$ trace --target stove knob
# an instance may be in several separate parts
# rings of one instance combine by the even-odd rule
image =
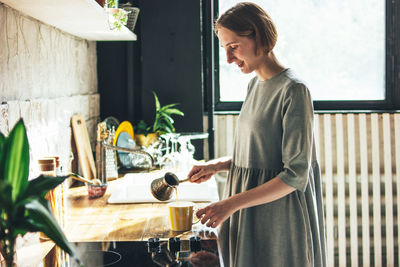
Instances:
[[[156,252],[160,253],[161,251],[160,241],[159,238],[149,238],[147,244],[148,247],[148,251],[149,253]]]
[[[180,251],[181,249],[181,242],[180,238],[176,237],[174,237],[169,239],[169,249],[171,253],[175,253]]]
[[[190,240],[190,248],[191,252],[197,252],[201,250],[201,238],[197,236],[195,237],[191,237]]]

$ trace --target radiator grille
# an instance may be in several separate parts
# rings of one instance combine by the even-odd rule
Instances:
[[[357,114],[315,114],[315,136],[317,144],[317,152],[321,167],[323,178],[324,199],[326,222],[328,266],[398,266],[398,240],[397,235],[399,199],[398,195],[400,158],[399,136],[400,114],[379,113]]]
[[[315,114],[315,138],[317,146],[317,154],[321,167],[326,225],[328,266],[399,266],[399,259],[398,252],[399,242],[398,235],[400,194],[396,194],[400,189],[400,114],[396,113],[331,113],[331,114]],[[216,157],[230,155],[232,151],[233,132],[237,121],[237,115],[219,115],[214,118],[216,132],[215,137],[215,151]]]

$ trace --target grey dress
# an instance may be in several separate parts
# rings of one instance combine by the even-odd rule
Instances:
[[[267,81],[261,81],[256,77],[250,81],[246,98],[243,104],[235,134],[232,162],[227,181],[224,198],[246,191],[264,183],[277,176],[285,183],[297,189],[289,195],[272,202],[240,210],[236,212],[219,227],[219,245],[225,267],[252,267],[256,266],[277,267],[289,267],[326,266],[325,238],[320,173],[319,166],[316,159],[313,132],[313,110],[312,101],[307,87],[295,77],[291,69],[287,69]]]

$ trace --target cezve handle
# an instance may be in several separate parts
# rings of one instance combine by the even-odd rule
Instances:
[[[190,181],[190,178],[187,178],[183,180],[179,180],[179,183],[181,183],[185,182]]]

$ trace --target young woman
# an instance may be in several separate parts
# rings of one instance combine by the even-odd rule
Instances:
[[[277,38],[276,28],[267,13],[258,5],[251,3],[239,3],[220,16],[215,25],[215,32],[219,39],[220,45],[225,49],[228,63],[233,63],[244,73],[255,72],[256,76],[249,82],[246,98],[241,109],[235,134],[233,158],[215,160],[199,165],[194,166],[188,175],[192,182],[199,183],[206,181],[214,174],[221,171],[229,171],[223,200],[212,204],[198,211],[197,216],[202,217],[202,223],[212,227],[220,226],[218,240],[224,265],[243,267],[251,266],[286,267],[326,266],[325,239],[320,174],[315,152],[313,134],[313,108],[310,93],[305,84],[295,76],[294,72],[280,64],[273,51]]]

